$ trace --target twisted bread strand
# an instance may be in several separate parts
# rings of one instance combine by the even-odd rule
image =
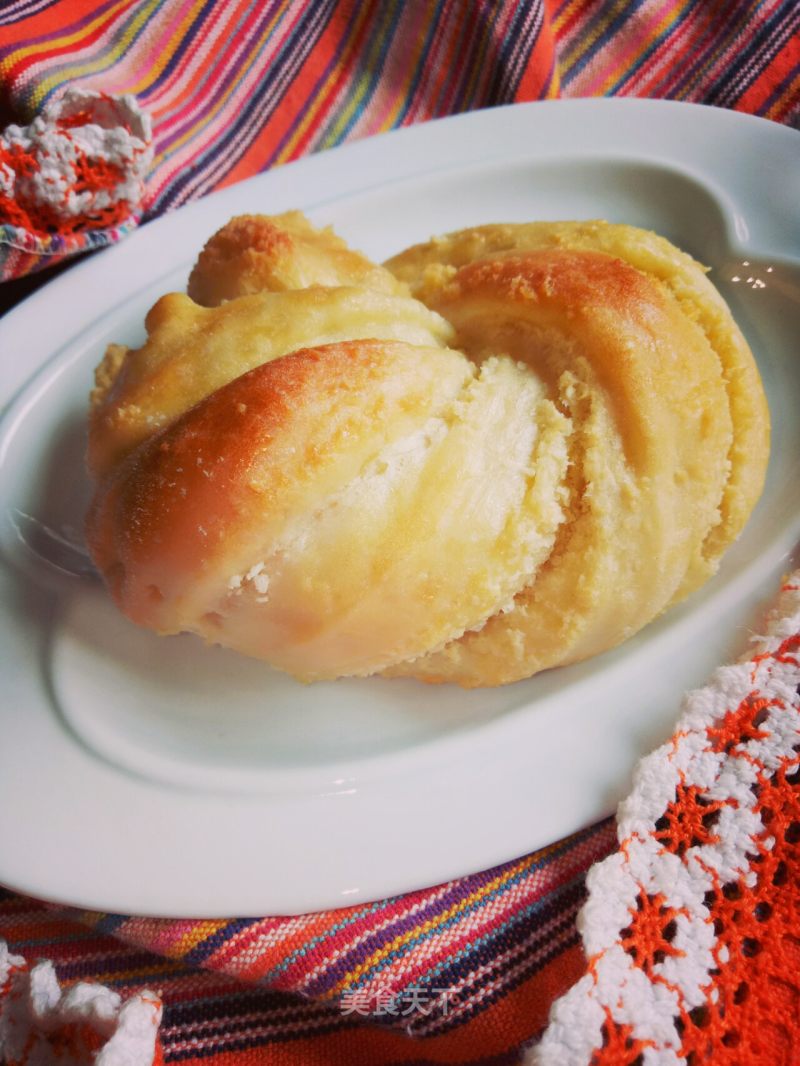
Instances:
[[[547,667],[585,658],[625,640],[668,606],[698,587],[716,570],[722,554],[740,532],[761,492],[769,448],[769,417],[759,375],[748,345],[702,268],[660,236],[627,226],[590,222],[480,227],[412,248],[387,264],[426,304],[442,313],[456,327],[459,347],[479,361],[487,350],[504,350],[542,375],[576,424],[570,506],[552,555],[533,583],[520,593],[511,612],[490,619],[483,629],[440,651],[394,671],[434,680],[457,680],[467,684],[503,683]]]
[[[695,262],[660,238],[629,227],[586,222],[481,227],[417,246],[379,267],[294,215],[236,219],[209,241],[191,275],[189,296],[164,296],[147,318],[148,341],[135,352],[112,347],[98,373],[90,423],[90,465],[99,483],[86,525],[90,549],[118,604],[132,619],[167,634],[187,630],[262,659],[307,680],[381,672],[470,685],[502,684],[613,647],[704,580],[744,523],[761,490],[768,450],[768,416],[755,363],[726,307]]]

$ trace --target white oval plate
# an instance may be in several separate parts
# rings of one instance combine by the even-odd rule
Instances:
[[[22,892],[99,910],[189,917],[297,913],[394,895],[488,867],[549,843],[609,813],[627,790],[635,760],[670,734],[682,693],[746,646],[750,627],[770,597],[799,536],[800,383],[796,347],[800,317],[800,135],[764,120],[696,106],[632,100],[596,100],[525,105],[460,116],[371,139],[286,166],[208,197],[154,223],[54,280],[0,323],[0,398],[8,404],[0,430],[0,646],[4,660],[0,734],[0,881]],[[159,639],[121,619],[95,580],[74,575],[86,564],[79,532],[89,490],[82,469],[86,401],[94,368],[108,340],[138,344],[145,311],[162,292],[181,287],[204,239],[233,214],[303,208],[378,259],[438,232],[489,221],[603,217],[656,229],[707,263],[756,351],[770,398],[775,438],[767,488],[746,531],[711,584],[631,641],[605,656],[501,689],[469,692],[406,681],[351,681],[303,687],[265,667],[186,637]]]

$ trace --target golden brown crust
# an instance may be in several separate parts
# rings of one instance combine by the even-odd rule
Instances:
[[[183,294],[171,293],[159,299],[146,318],[148,338],[142,348],[129,350],[111,346],[98,372],[98,384],[92,396],[89,430],[89,466],[96,477],[103,474],[141,442],[228,381],[254,367],[301,348],[337,342],[353,335],[431,345],[445,344],[453,334],[447,323],[416,301],[386,295],[370,289],[343,287],[316,287],[283,293],[257,293],[211,308],[200,307]]]
[[[718,522],[710,528],[703,549],[705,564],[692,570],[677,595],[684,596],[713,572],[726,548],[739,535],[761,491],[769,450],[771,421],[754,356],[723,299],[707,277],[705,268],[658,234],[626,225],[593,220],[584,222],[549,222],[485,225],[435,238],[402,252],[384,264],[428,306],[436,307],[440,290],[457,269],[473,261],[536,250],[553,249],[595,250],[621,259],[666,290],[677,303],[684,317],[698,326],[717,357],[727,394],[727,402],[735,427],[728,457],[730,472],[723,494]]]
[[[265,291],[280,292],[320,285],[357,285],[394,295],[407,295],[406,287],[387,270],[350,248],[328,228],[317,231],[299,211],[276,216],[247,215],[235,217],[211,238],[204,247],[192,271],[188,285],[188,294],[198,304],[212,308],[232,298]]]
[[[307,415],[309,402],[324,410],[320,395],[336,389],[338,380],[347,379],[358,390],[365,388],[373,354],[367,346],[343,346],[296,352],[291,358],[263,364],[218,389],[164,431],[150,438],[102,481],[87,518],[87,546],[123,610],[135,620],[163,631],[180,631],[169,619],[174,605],[229,553],[247,519],[247,505],[252,495],[262,496],[273,508],[288,505],[281,496],[303,468],[306,473],[324,460],[320,449],[306,445],[300,454],[290,442],[295,414]],[[257,462],[268,452],[265,481]]]
[[[626,516],[625,500],[614,504],[613,539],[604,549],[593,507],[583,490],[581,520],[565,527],[551,559],[531,586],[516,599],[514,610],[491,619],[485,627],[439,652],[394,671],[437,681],[456,679],[468,685],[513,680],[529,671],[579,659],[620,642],[670,603],[680,599],[714,572],[724,549],[736,538],[761,492],[769,448],[769,418],[758,374],[748,346],[701,266],[658,236],[629,227],[593,222],[481,227],[434,240],[400,255],[388,264],[429,305],[439,310],[457,326],[461,347],[484,346],[493,326],[479,306],[485,295],[464,282],[483,263],[492,262],[495,275],[509,277],[506,307],[520,306],[519,296],[512,297],[514,261],[534,255],[552,259],[589,253],[613,257],[606,270],[585,271],[588,287],[574,274],[567,287],[575,290],[557,311],[573,342],[581,333],[581,319],[588,320],[595,335],[583,344],[597,366],[607,351],[606,370],[621,372],[603,383],[616,408],[615,426],[625,441],[638,426],[655,429],[649,450],[657,465],[639,472],[633,513],[649,522],[649,538],[642,535]],[[516,283],[531,288],[531,316],[540,318],[543,304],[557,299],[560,282],[540,276],[539,284]],[[620,267],[634,270],[640,282],[624,281]],[[603,321],[609,325],[608,345],[597,335]],[[621,472],[612,478],[610,489],[622,483]],[[590,454],[583,450],[580,463],[585,469]],[[636,370],[640,355],[647,355],[646,364]],[[651,332],[656,343],[647,345],[645,333]]]
[[[530,363],[577,426],[571,458],[581,477],[572,481],[571,520],[564,524],[550,560],[530,585],[517,596],[513,609],[491,618],[481,630],[430,656],[395,668],[394,673],[467,683],[505,683],[546,667],[583,658],[620,642],[660,611],[674,595],[697,560],[726,483],[732,427],[719,363],[702,335],[659,284],[621,260],[597,251],[545,248],[467,264],[446,281],[432,302],[457,328],[460,345],[477,359],[481,349],[500,350]],[[697,418],[705,418],[704,439],[697,433]]]
[[[697,263],[655,234],[599,222],[485,226],[435,239],[389,261],[399,283],[330,234],[294,215],[236,219],[208,243],[193,273],[190,294],[163,297],[147,317],[148,342],[139,350],[111,349],[98,371],[90,424],[90,463],[99,483],[87,525],[90,549],[122,611],[161,632],[193,631],[309,680],[379,672],[468,685],[502,684],[615,646],[705,579],[742,526],[761,490],[768,452],[768,417],[755,363],[727,308]]]
[[[495,524],[483,518],[465,528],[459,508],[453,508],[450,529],[441,513],[427,530],[417,512],[440,491],[435,466],[459,466],[458,429],[447,435],[444,422],[459,420],[455,405],[467,393],[478,417],[470,432],[482,433],[481,392],[490,407],[498,402],[490,372],[480,377],[461,354],[395,342],[358,341],[297,352],[254,369],[223,386],[134,451],[101,481],[86,522],[89,548],[121,609],[134,620],[163,632],[190,630],[269,660],[307,679],[347,673],[367,673],[445,642],[493,610],[496,599],[510,596],[520,555],[527,556],[526,537],[506,536],[504,511]],[[418,557],[396,551],[398,538],[414,535]],[[389,486],[395,495],[380,509],[367,506]],[[450,554],[434,557],[437,538],[445,532]],[[520,477],[520,495],[529,495],[534,513],[537,493]],[[487,463],[479,489],[485,490],[495,470]],[[397,612],[387,609],[396,588],[402,590]],[[545,516],[540,537],[543,547],[552,535]],[[420,463],[434,464],[433,476],[418,476]],[[466,557],[472,564],[468,579],[459,561]],[[529,411],[517,414],[527,430]],[[432,556],[424,571],[418,558]],[[361,508],[346,505],[360,498]]]

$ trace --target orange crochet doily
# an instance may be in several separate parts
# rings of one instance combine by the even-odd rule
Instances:
[[[72,87],[46,105],[29,126],[10,126],[0,133],[0,282],[53,264],[68,256],[118,241],[139,223],[146,176],[152,159],[150,120],[132,96],[113,97],[102,93]]]
[[[143,180],[151,157],[149,120],[132,97],[116,98],[95,92],[72,88],[51,104],[27,127],[9,126],[0,136],[0,223],[37,235],[66,234],[118,225],[137,211],[142,196]]]
[[[23,957],[10,954],[4,942],[0,940],[0,1061],[7,1066],[104,1066],[162,1066],[163,1058],[157,1037],[163,1006],[155,993],[142,992],[123,1001],[117,993],[97,983],[79,982],[63,993],[51,962],[43,961],[31,967]]]
[[[800,571],[783,586],[780,601],[750,660],[718,670],[707,687],[688,695],[678,727],[670,742],[641,761],[632,792],[618,812],[619,851],[593,868],[588,877],[589,897],[579,920],[589,963],[587,975],[554,1006],[546,1036],[528,1059],[539,1066],[640,1066],[713,1062],[715,1066],[789,1066],[800,1061],[800,917],[798,901],[800,871]]]

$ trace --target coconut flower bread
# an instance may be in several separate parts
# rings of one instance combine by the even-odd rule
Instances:
[[[294,212],[279,217],[236,217],[207,242],[192,272],[187,294],[164,295],[146,317],[148,340],[139,350],[112,345],[97,371],[90,413],[89,468],[97,486],[86,524],[90,552],[116,602],[128,617],[165,635],[187,631],[263,660],[306,681],[381,673],[472,686],[504,684],[599,653],[620,643],[707,580],[742,529],[762,489],[769,448],[769,416],[754,358],[720,295],[695,261],[655,233],[594,221],[483,226],[433,239],[378,266]]]

